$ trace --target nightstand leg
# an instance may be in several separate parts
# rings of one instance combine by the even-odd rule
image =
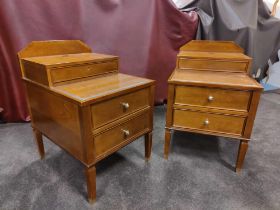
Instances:
[[[39,154],[41,159],[43,159],[45,155],[44,146],[42,137],[42,133],[36,129],[34,128],[33,127],[33,132],[35,140]]]
[[[148,132],[150,133],[145,134],[145,158],[147,162],[149,160],[151,156],[152,140],[152,132]]]
[[[245,157],[248,147],[248,142],[249,141],[241,140],[239,145],[239,149],[236,163],[236,171],[238,174],[241,170]]]
[[[171,131],[166,129],[165,132],[165,138],[164,153],[164,158],[167,159],[168,159],[169,152],[170,146],[171,135]]]
[[[89,168],[86,167],[85,170],[86,179],[87,183],[88,199],[89,203],[94,203],[96,199],[96,170],[95,166],[93,166]]]

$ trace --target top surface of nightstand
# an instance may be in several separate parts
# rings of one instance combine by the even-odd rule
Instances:
[[[183,58],[198,59],[209,59],[226,60],[224,59],[233,60],[250,60],[251,58],[241,53],[233,53],[215,52],[207,52],[189,51],[180,51],[177,57],[180,58],[185,57]]]
[[[202,52],[200,51],[207,52],[214,52],[233,53],[244,53],[244,51],[240,46],[235,43],[231,41],[220,41],[202,40],[193,40],[188,43],[184,45],[180,48],[180,51],[197,51]]]
[[[55,92],[65,96],[74,100],[80,103],[87,104],[95,102],[105,98],[110,97],[115,94],[115,95],[124,93],[125,91],[130,90],[134,88],[139,88],[154,84],[153,80],[128,75],[119,73],[109,73],[101,76],[67,84],[51,87],[50,89]]]
[[[240,74],[224,72],[201,71],[197,70],[184,70],[176,69],[170,77],[168,81],[169,83],[180,84],[190,85],[219,87],[223,87],[239,89],[249,89],[247,90],[256,89],[262,89],[262,86],[253,79],[246,74]]]
[[[102,54],[96,53],[80,53],[78,54],[67,54],[59,55],[43,56],[26,58],[22,59],[25,62],[30,62],[40,64],[49,67],[56,67],[69,65],[78,64],[82,63],[81,64],[100,61],[105,61],[109,59],[116,59],[119,57],[115,56]]]

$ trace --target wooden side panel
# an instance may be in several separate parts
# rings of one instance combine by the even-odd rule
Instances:
[[[154,96],[155,89],[155,85],[151,85],[150,87],[149,96],[150,112],[150,127],[152,131],[153,129],[153,121],[154,107],[154,103],[155,103],[154,99],[155,95]]]
[[[83,107],[79,106],[80,124],[81,134],[83,145],[84,162],[87,166],[91,165],[95,163],[95,156],[96,158],[95,152],[94,141],[92,133],[92,128],[91,111],[90,106],[87,106]]]
[[[258,106],[260,98],[260,97],[262,90],[258,91],[254,91],[252,97],[250,106],[249,110],[249,114],[247,119],[245,128],[244,132],[244,136],[245,138],[250,139],[254,123],[255,118],[257,111]]]
[[[26,82],[26,85],[30,108],[32,114],[33,122],[33,126],[41,132],[55,143],[67,151],[79,160],[83,161],[83,149],[82,145],[80,129],[79,120],[79,113],[78,106],[57,96],[52,94],[45,89],[31,83]]]
[[[49,86],[49,83],[47,71],[44,66],[38,65],[37,65],[33,63],[22,61],[22,69],[24,77],[25,78],[26,78],[44,85]]]
[[[173,122],[173,108],[175,93],[175,86],[171,84],[168,84],[168,93],[167,104],[166,121],[166,128],[170,128],[172,126]]]

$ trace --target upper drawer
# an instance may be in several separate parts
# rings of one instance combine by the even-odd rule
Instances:
[[[76,79],[93,76],[110,72],[117,71],[118,67],[118,61],[116,60],[110,60],[112,61],[101,62],[91,63],[82,65],[70,66],[68,67],[54,68],[50,71],[52,83],[56,83]]]
[[[105,124],[110,122],[141,109],[149,106],[149,88],[145,88],[134,92],[111,99],[98,103],[92,105],[91,107],[92,115],[92,119],[94,128],[97,128]]]
[[[175,96],[175,104],[181,104],[192,105],[221,108],[228,109],[233,109],[238,110],[247,111],[250,99],[251,92],[246,91],[228,90],[213,88],[194,87],[188,86],[177,86]]]
[[[249,62],[245,61],[241,61],[221,60],[211,60],[195,59],[183,58],[179,58],[178,61],[178,68],[181,69],[187,69],[204,70],[221,71],[240,72],[247,72],[248,68]]]

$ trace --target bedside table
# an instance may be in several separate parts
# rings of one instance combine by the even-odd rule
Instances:
[[[19,55],[23,79],[25,83],[34,134],[41,158],[45,155],[42,136],[45,136],[84,164],[87,183],[89,201],[93,202],[96,197],[96,170],[95,165],[101,160],[137,139],[141,136],[145,135],[145,158],[149,160],[151,153],[153,121],[154,89],[154,81],[124,74],[118,73],[118,57],[114,56],[92,53],[90,48],[80,41],[74,40],[67,41],[53,41],[33,42],[20,52]]]
[[[240,140],[240,144],[236,164],[236,172],[241,170],[248,146],[259,101],[260,95],[263,87],[247,74],[252,59],[242,53],[243,49],[231,42],[197,41],[193,41],[182,47],[177,59],[177,66],[168,81],[168,98],[166,123],[164,157],[168,158],[171,135],[171,130],[177,130],[219,136],[228,137]]]

